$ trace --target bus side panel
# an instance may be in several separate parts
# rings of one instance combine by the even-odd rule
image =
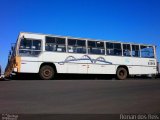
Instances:
[[[56,52],[46,51],[44,53],[43,51],[42,57],[42,61],[48,63],[53,63],[56,67],[57,74],[58,73],[67,73],[67,67],[65,63],[64,62],[66,58],[66,55],[67,53]]]
[[[132,58],[134,57],[131,58],[132,62],[132,66],[129,66],[130,72],[130,74],[134,75],[139,74],[156,74],[156,59],[146,58]]]
[[[116,65],[114,63],[115,57],[111,56],[113,57],[101,55],[89,55],[92,59],[94,62],[90,64],[88,64],[88,68],[87,70],[89,74],[116,74]],[[98,60],[97,60],[98,58],[102,58]],[[101,60],[102,59],[104,60]]]
[[[85,60],[80,60],[81,57],[85,55],[83,54],[77,54],[67,53],[63,54],[65,53],[61,54],[55,53],[51,56],[53,56],[52,60],[53,60],[56,66],[58,74],[59,73],[68,73],[87,74],[87,66],[89,62]],[[75,58],[74,60],[70,60],[73,58]]]
[[[115,70],[116,66],[114,65],[110,65],[96,64],[90,64],[88,67],[88,73],[91,74],[116,74],[116,68]]]
[[[41,59],[37,57],[21,57],[22,61],[21,59],[21,66],[20,73],[38,73],[39,71],[40,65],[43,63],[39,60]]]
[[[141,67],[139,66],[129,66],[129,74],[132,75],[137,74],[141,74]]]

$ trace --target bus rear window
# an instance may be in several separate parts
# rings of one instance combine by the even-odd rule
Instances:
[[[151,46],[145,46],[141,45],[141,57],[146,58],[154,58],[154,48]]]

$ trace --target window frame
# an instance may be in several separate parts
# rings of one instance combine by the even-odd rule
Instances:
[[[131,52],[131,56],[134,58],[141,58],[141,53],[140,44],[131,44],[131,50],[132,48]],[[139,52],[139,56],[133,56],[133,46],[138,46]]]
[[[99,40],[100,41],[96,40],[87,40],[87,50],[87,54],[96,55],[106,55],[105,51],[105,45],[105,41],[101,41]],[[105,52],[100,54],[96,53],[93,53],[89,52],[89,49],[92,47],[93,48],[97,48],[96,50],[101,50],[99,49],[100,48],[101,48],[102,51],[103,49],[104,51]],[[99,47],[97,47],[97,42],[99,42],[103,43],[103,47]],[[92,46],[90,47],[88,44],[90,42],[94,42],[95,44],[95,46],[94,47]]]
[[[42,39],[28,38],[21,38],[19,41],[18,48],[17,46],[18,50],[17,49],[18,53],[19,56],[28,57],[36,57],[40,55],[42,53],[43,49],[43,43]],[[31,49],[20,49],[21,41],[25,39],[27,40],[31,40]],[[34,50],[32,49],[33,43],[33,41],[40,41],[41,44],[40,49],[41,50]],[[38,55],[34,55],[30,54],[31,55],[24,55],[26,54],[22,55],[20,54],[20,50],[25,51],[30,51],[31,53],[35,51],[39,51],[39,54]]]
[[[45,43],[44,43],[44,46],[45,46],[44,50],[48,52],[60,52],[60,53],[66,53],[67,50],[67,47],[66,47],[66,38],[65,37],[57,37],[57,36],[54,36],[52,37],[52,36],[45,36]],[[48,50],[46,49],[46,45],[49,44],[49,43],[47,43],[47,37],[54,38],[55,39],[55,42],[54,43],[50,43],[52,46],[51,48],[52,48],[52,50]],[[62,45],[64,49],[64,51],[63,50],[62,51],[59,51],[57,50],[59,47],[57,47],[57,45],[59,46],[59,45]],[[57,40],[58,41],[58,39],[64,39],[64,44],[58,44]],[[56,48],[56,50],[54,50]],[[55,47],[56,46],[56,47]]]
[[[81,39],[71,38],[67,38],[67,42],[66,40],[67,43],[67,53],[80,54],[87,54],[87,48],[86,50],[87,43],[85,39]],[[75,45],[69,45],[68,42],[69,44],[69,40],[75,40],[75,42],[76,40]],[[78,42],[76,41],[81,41],[85,42],[85,45],[83,46],[81,46],[77,44]],[[76,52],[72,51],[74,52],[69,52],[69,47],[75,47],[76,51]],[[84,52],[78,52],[77,53],[77,48],[80,47],[84,50],[86,51]]]
[[[140,47],[141,58],[154,58],[152,59],[156,58],[155,54],[155,50],[154,46],[150,45],[145,45],[141,44]],[[147,48],[148,47],[152,48],[153,50],[153,57],[146,57],[142,56],[142,47],[141,49],[142,46]],[[145,52],[146,52],[146,51],[145,50]]]
[[[132,44],[128,43],[122,43],[122,53],[124,57],[132,57]],[[129,51],[130,55],[124,55],[124,50],[129,50],[128,53]],[[126,46],[126,49],[124,49],[124,45],[126,45]],[[127,45],[129,45],[129,47],[130,49],[127,48],[128,46]]]
[[[66,44],[62,44],[64,49],[66,50],[64,51],[58,51],[52,50],[54,51],[48,51],[49,52],[58,52],[78,54],[84,54],[99,55],[112,56],[125,57],[142,58],[155,58],[156,56],[156,54],[154,46],[152,45],[137,44],[124,42],[109,41],[99,40],[87,39],[75,38],[69,37],[53,36],[45,36],[45,41],[44,46],[46,46],[46,37],[56,38],[54,39],[56,39],[54,43],[53,44],[57,45],[61,45],[61,44],[57,44],[57,38],[64,39],[65,43]],[[142,54],[141,46],[152,47],[153,51],[153,57],[143,57]],[[109,53],[111,54],[108,54],[108,52],[107,43],[108,43],[112,44],[113,48],[109,47],[110,50],[114,50]],[[72,50],[76,49],[76,52],[69,52],[69,47],[76,47]],[[85,46],[78,45],[78,41],[83,41],[85,42]],[[129,50],[130,53],[130,55],[124,55],[124,50]],[[69,44],[69,40],[74,40],[76,41],[75,44]],[[98,47],[97,42],[101,42],[100,44],[104,43],[102,47]],[[89,52],[89,48],[92,48],[96,50],[92,52]],[[129,45],[129,49],[128,48],[124,49],[124,45]],[[79,46],[80,49],[83,49],[78,51],[83,51],[81,52],[77,52],[77,48]],[[89,42],[93,42],[94,43],[94,47],[93,45],[89,45]],[[133,55],[133,52],[138,52],[137,55],[138,56]],[[43,49],[47,52],[46,48]],[[133,48],[137,49],[133,51]],[[86,52],[83,52],[84,50]],[[137,48],[138,46],[138,50]],[[116,45],[117,44],[119,45]],[[119,47],[116,47],[117,46]]]
[[[106,55],[111,56],[120,56],[118,57],[123,56],[123,50],[122,52],[123,49],[122,44],[124,43],[119,42],[115,42],[107,41],[105,42],[106,50],[105,48]],[[108,43],[112,44],[112,48],[112,50],[111,48],[110,46],[109,49],[114,51],[115,50],[114,44],[120,44],[121,49],[116,49],[117,50],[121,50],[121,55],[112,54],[108,54],[107,49],[108,51],[107,44]]]

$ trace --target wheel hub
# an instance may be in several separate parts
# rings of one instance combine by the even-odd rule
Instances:
[[[124,71],[120,71],[120,76],[124,76]]]
[[[47,71],[46,69],[43,73],[45,77],[46,75],[46,77],[50,76],[51,72],[49,69]]]

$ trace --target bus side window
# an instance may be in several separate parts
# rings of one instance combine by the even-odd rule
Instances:
[[[86,53],[86,41],[85,40],[73,39],[68,39],[68,52],[71,53]]]
[[[115,43],[113,44],[114,46],[114,55],[119,56],[123,55],[122,54],[122,50],[121,45],[120,43]]]
[[[139,45],[132,45],[132,56],[135,57],[140,57],[140,54]]]
[[[105,53],[104,42],[98,41],[88,41],[88,53],[91,54],[100,54],[104,55]]]
[[[53,51],[53,45],[48,43],[46,43],[45,48],[46,51]]]
[[[76,53],[76,49],[75,48],[77,40],[75,39],[68,39],[68,52],[71,53]]]
[[[52,37],[48,37],[47,35],[46,39],[45,48],[46,51],[53,51],[62,52],[66,52],[65,39],[65,38]]]
[[[20,43],[19,52],[20,55],[23,56],[36,56],[40,54],[41,52],[41,40],[36,40],[32,39],[34,40],[30,39],[22,39]]]
[[[146,58],[154,58],[154,50],[153,46],[147,46],[141,45],[141,57]]]
[[[109,55],[113,55],[114,54],[113,43],[107,42],[106,43],[106,54]]]
[[[86,41],[84,40],[77,40],[77,46],[76,50],[77,48],[77,53],[86,53]]]
[[[32,49],[37,50],[41,50],[41,41],[37,40],[33,40],[33,42]]]
[[[54,49],[54,45],[56,44],[56,40],[55,37],[50,37],[46,36],[45,50],[48,51],[53,51]]]
[[[99,48],[97,50],[98,54],[105,54],[104,42],[97,41],[96,43],[96,47]]]
[[[32,43],[32,41],[27,39],[22,39],[20,45],[20,49],[31,49]]]
[[[131,49],[130,44],[123,44],[123,55],[126,56],[131,56]]]
[[[121,56],[122,54],[121,44],[120,43],[116,43],[106,42],[106,51],[107,55],[110,55]]]
[[[59,52],[66,52],[65,38],[56,38],[56,43],[57,41],[56,46],[56,51]]]

